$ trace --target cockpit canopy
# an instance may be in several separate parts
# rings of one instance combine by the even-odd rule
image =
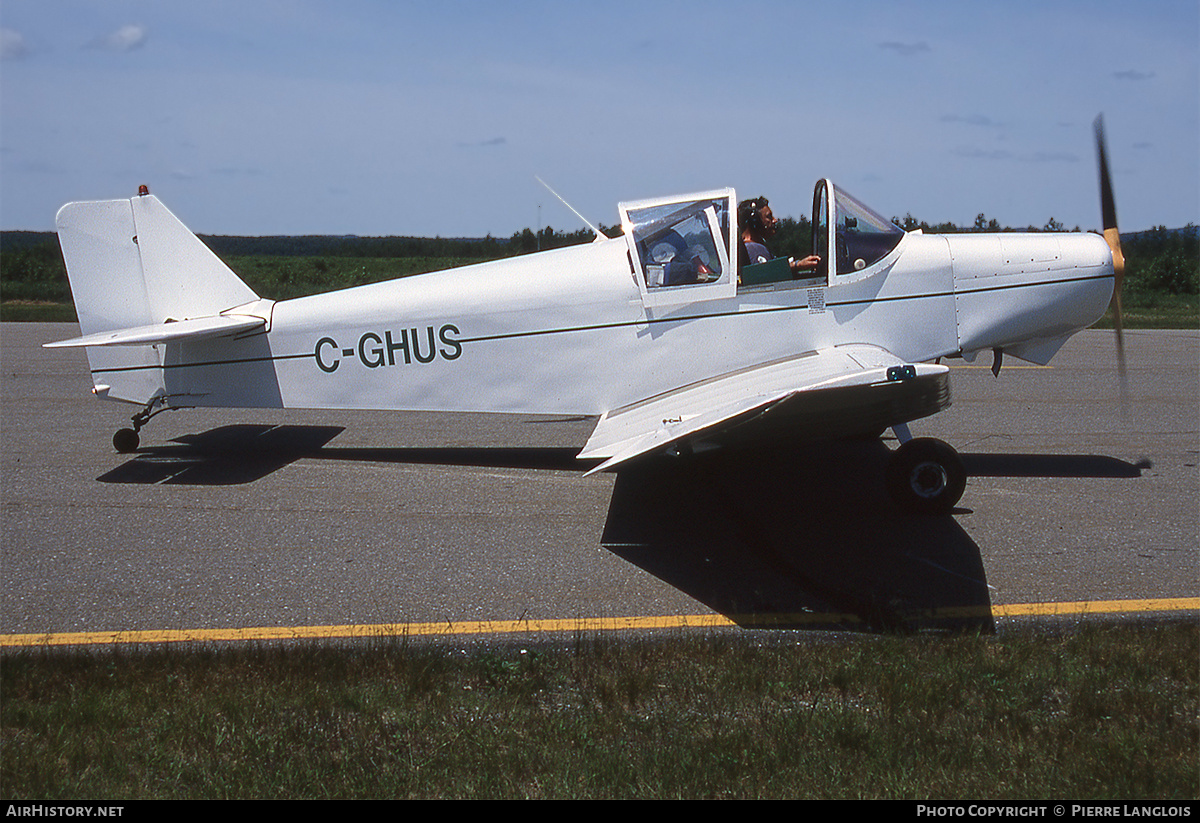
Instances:
[[[822,276],[826,273],[824,261],[835,260],[835,275],[844,276],[864,271],[887,256],[897,247],[904,235],[904,230],[868,207],[848,193],[824,179],[817,183],[814,194],[813,219],[813,251],[823,260]]]
[[[632,271],[646,306],[667,307],[736,295],[739,288],[775,288],[833,286],[872,275],[875,267],[897,248],[905,231],[827,180],[820,180],[815,189],[813,211],[813,253],[822,259],[821,268],[796,279],[784,258],[738,270],[741,235],[737,222],[734,189],[620,203],[619,208]],[[834,260],[833,277],[828,272],[829,260]]]
[[[619,203],[623,229],[630,246],[630,259],[644,299],[650,305],[667,305],[733,295],[736,291],[736,275],[730,261],[737,228],[731,217],[734,208],[732,188],[679,197]]]

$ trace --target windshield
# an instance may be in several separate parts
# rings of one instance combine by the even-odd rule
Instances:
[[[837,274],[845,274],[862,270],[883,258],[898,245],[904,234],[904,230],[872,210],[840,188],[835,188],[837,256]]]

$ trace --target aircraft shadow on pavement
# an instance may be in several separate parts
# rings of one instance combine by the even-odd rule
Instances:
[[[557,447],[453,447],[353,448],[327,448],[312,456],[318,459],[392,463],[467,466],[488,468],[541,469],[568,471],[585,471],[596,463],[577,460],[578,449]]]
[[[143,484],[170,483],[201,485],[234,485],[254,482],[301,458],[406,464],[424,464],[569,471],[586,471],[598,461],[578,461],[574,447],[331,447],[327,446],[345,427],[329,426],[244,424],[227,426],[178,437],[171,444],[142,447],[130,461],[98,478],[99,482]],[[1133,464],[1105,456],[1013,454],[962,454],[969,476],[1138,477],[1149,461]]]
[[[1096,455],[985,454],[961,454],[969,477],[1028,477],[1135,478],[1141,476],[1141,471],[1151,467],[1150,461],[1145,459],[1133,464],[1116,458]]]
[[[233,485],[254,482],[302,458],[404,464],[427,464],[584,471],[595,463],[576,460],[577,449],[545,447],[494,448],[476,447],[331,448],[326,445],[345,429],[337,426],[269,425],[246,424],[226,426],[177,438],[170,444],[142,447],[131,460],[98,478],[100,482],[138,484]]]
[[[851,628],[885,631],[947,630],[994,631],[989,592],[979,547],[952,516],[929,517],[903,512],[888,495],[883,480],[891,450],[878,440],[785,445],[772,449],[718,451],[680,459],[647,460],[620,471],[602,541],[608,549],[742,625]],[[969,476],[1136,478],[1147,465],[1101,456],[1014,454],[963,454]]]
[[[603,538],[605,547],[744,626],[861,629],[877,631],[956,630],[994,630],[990,598],[979,548],[951,516],[915,516],[900,511],[887,495],[882,479],[890,449],[880,442],[830,443],[757,451],[702,454],[686,459],[649,461],[624,471],[618,477]]]
[[[772,449],[728,449],[679,458],[650,458],[629,465],[618,473],[602,539],[604,547],[743,626],[860,629],[879,631],[994,630],[990,598],[979,548],[952,516],[917,516],[899,510],[883,487],[884,468],[891,451],[882,441],[781,445]],[[172,444],[142,448],[133,459],[97,479],[102,482],[224,485],[252,483],[302,458],[407,464],[411,463],[583,471],[595,463],[576,460],[574,448],[332,448],[326,445],[344,429],[337,426],[235,425],[179,437]],[[968,473],[977,476],[1138,477],[1146,466],[1101,456],[997,454],[963,454]]]
[[[169,445],[143,447],[134,458],[98,478],[99,482],[141,484],[235,485],[254,482],[304,457],[319,453],[326,444],[345,429],[337,426],[321,426],[257,425],[226,426],[177,438]]]

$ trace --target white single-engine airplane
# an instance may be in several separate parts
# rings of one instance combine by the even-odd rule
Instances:
[[[906,424],[950,405],[948,368],[935,360],[993,350],[1044,365],[1072,334],[1096,322],[1119,289],[1122,264],[1100,121],[1096,121],[1106,239],[1090,234],[968,234],[941,236],[907,233],[825,179],[816,184],[813,210],[814,250],[823,266],[805,279],[793,279],[785,260],[739,268],[735,192],[731,189],[618,204],[624,236],[576,246],[278,302],[259,297],[144,188],[133,199],[67,204],[57,214],[57,228],[83,336],[47,346],[86,347],[96,395],[143,407],[113,439],[118,452],[136,451],[140,426],[163,409],[192,407],[258,407],[594,414],[600,419],[579,457],[601,461],[591,471],[614,470],[642,456],[781,437],[800,440],[877,435],[890,426],[901,442],[888,468],[888,488],[898,503],[922,512],[948,512],[964,492],[966,473],[954,449],[939,440],[910,437]]]

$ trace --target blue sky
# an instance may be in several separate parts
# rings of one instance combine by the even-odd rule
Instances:
[[[0,228],[51,230],[56,209],[67,201],[128,197],[144,182],[194,231],[206,234],[506,235],[540,223],[571,231],[583,225],[534,180],[540,175],[593,222],[615,223],[617,201],[733,186],[741,197],[766,195],[779,215],[808,214],[814,181],[827,176],[885,215],[970,224],[980,211],[1008,226],[1043,225],[1052,217],[1069,227],[1098,228],[1099,210],[1091,122],[1100,111],[1106,116],[1121,228],[1126,231],[1200,221],[1200,4],[1195,0],[1039,2],[728,2],[655,0],[594,2],[431,2],[234,0],[4,0],[0,10]]]

